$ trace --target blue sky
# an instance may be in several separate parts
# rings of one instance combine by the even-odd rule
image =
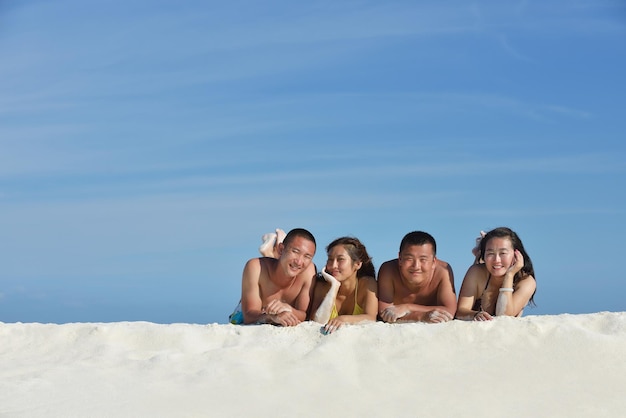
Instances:
[[[228,2],[100,1],[1,1],[0,10],[0,322],[89,322],[130,321],[223,323],[239,298],[241,271],[246,259],[257,256],[262,234],[277,228],[307,227],[318,238],[317,267],[325,263],[324,246],[340,235],[358,236],[368,248],[376,266],[396,256],[401,238],[411,230],[426,230],[437,238],[439,257],[453,265],[457,290],[472,260],[471,249],[479,231],[507,225],[519,233],[536,267],[538,307],[526,311],[527,315],[624,311],[625,272],[620,266],[625,254],[626,118],[626,5],[620,1],[307,1]]]

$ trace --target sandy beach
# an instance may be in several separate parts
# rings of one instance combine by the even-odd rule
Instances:
[[[434,417],[471,416],[490,417],[512,416],[617,417],[626,413],[626,312],[603,312],[582,315],[530,316],[518,319],[505,317],[482,323],[455,321],[443,324],[386,324],[378,322],[345,327],[330,335],[322,335],[319,325],[309,322],[293,327],[180,324],[166,325],[142,322],[51,324],[23,323],[0,323],[0,417],[149,417],[255,416],[259,417],[318,416],[415,416]]]

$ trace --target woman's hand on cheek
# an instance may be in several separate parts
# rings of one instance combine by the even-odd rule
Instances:
[[[515,250],[515,255],[512,263],[508,270],[509,273],[515,274],[521,270],[523,268],[524,264],[524,258],[522,254],[519,250]]]

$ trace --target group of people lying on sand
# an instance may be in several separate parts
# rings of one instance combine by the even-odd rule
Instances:
[[[536,288],[533,265],[518,235],[509,228],[499,227],[478,236],[474,250],[475,262],[465,274],[457,301],[452,270],[449,264],[436,258],[436,241],[430,234],[422,231],[409,232],[401,241],[398,258],[384,262],[377,273],[365,246],[356,237],[341,237],[328,244],[326,266],[318,273],[312,261],[316,251],[315,237],[307,229],[296,228],[286,234],[280,229],[263,236],[263,243],[259,249],[263,257],[250,259],[243,270],[241,302],[229,318],[232,324],[272,324],[286,326],[294,326],[308,319],[323,324],[325,333],[331,333],[343,325],[380,320],[390,323],[411,322],[441,323],[455,319],[485,321],[501,315],[521,316],[524,308],[533,301]]]

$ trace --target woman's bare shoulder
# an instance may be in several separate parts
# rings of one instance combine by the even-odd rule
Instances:
[[[478,281],[482,279],[486,279],[489,274],[485,264],[474,264],[469,267],[465,276],[465,280],[473,280]]]

